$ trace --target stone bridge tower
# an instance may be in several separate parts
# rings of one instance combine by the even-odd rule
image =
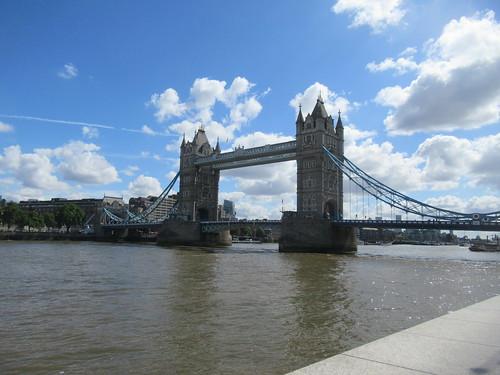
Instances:
[[[344,152],[344,130],[339,111],[339,116],[335,127],[333,118],[326,111],[321,94],[317,100],[314,110],[304,118],[300,108],[296,122],[297,162],[297,211],[300,216],[323,217],[341,219],[343,215],[343,185],[342,173],[332,166],[322,147],[323,145],[342,160]]]
[[[202,127],[196,133],[192,141],[187,143],[184,138],[180,148],[180,182],[178,215],[189,221],[217,220],[218,188],[220,171],[208,166],[200,167],[195,165],[196,158],[210,156],[214,154],[220,153],[220,147],[218,141],[215,148],[212,148]]]

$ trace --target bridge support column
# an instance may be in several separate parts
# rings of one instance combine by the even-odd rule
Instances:
[[[312,252],[335,253],[352,253],[357,251],[357,244],[354,227],[339,227],[334,225],[330,220],[317,217],[304,217],[293,215],[294,216],[283,217],[281,230],[282,232],[279,244],[279,252]]]
[[[229,229],[222,229],[216,233],[202,233],[200,222],[194,222],[175,220],[171,220],[163,223],[158,236],[158,244],[163,245],[175,245],[198,246],[230,246],[232,242]]]

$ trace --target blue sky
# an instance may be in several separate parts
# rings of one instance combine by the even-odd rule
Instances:
[[[75,2],[53,1],[5,1],[0,4],[0,184],[0,195],[12,199],[101,196],[105,194],[129,196],[157,194],[177,169],[178,147],[182,133],[191,138],[195,129],[203,124],[212,142],[219,136],[224,150],[238,145],[253,146],[287,140],[294,136],[296,108],[300,101],[307,113],[321,90],[330,112],[342,111],[347,129],[346,155],[362,168],[388,184],[415,197],[448,208],[465,211],[499,211],[500,99],[500,7],[497,1],[324,0],[280,1],[195,1],[95,1]],[[241,217],[278,217],[282,199],[289,210],[295,205],[295,165],[288,163],[223,172],[220,197],[234,199]]]

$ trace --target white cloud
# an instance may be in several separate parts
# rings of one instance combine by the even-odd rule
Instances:
[[[379,63],[371,62],[367,64],[366,68],[371,72],[382,72],[388,70],[395,70],[397,74],[401,75],[410,71],[416,71],[419,67],[412,57],[400,57],[395,60],[392,58],[387,58]]]
[[[496,21],[494,12],[490,11],[485,13],[450,21],[436,40],[429,41],[426,45],[426,59],[419,63],[418,75],[407,88],[397,86],[381,89],[375,100],[381,104],[393,107],[384,121],[389,133],[407,135],[424,131],[450,131],[456,129],[472,129],[496,123],[500,120],[500,80],[491,78],[500,76],[500,24]]]
[[[22,153],[20,145],[5,147],[3,156],[0,154],[0,168],[6,173],[12,174],[22,186],[28,188],[46,190],[64,190],[68,188],[67,184],[59,180],[55,173],[55,168],[48,155],[43,152],[36,150],[32,153]]]
[[[134,181],[130,182],[128,186],[129,194],[132,196],[141,196],[145,197],[150,195],[157,196],[161,194],[162,190],[160,182],[155,177],[145,176],[141,174]]]
[[[99,132],[97,128],[85,126],[83,127],[82,128],[82,133],[83,137],[90,139],[98,138],[99,136]]]
[[[329,115],[334,116],[340,109],[345,117],[350,109],[350,104],[349,100],[337,94],[326,86],[318,82],[316,82],[308,87],[303,93],[298,93],[288,104],[298,112],[299,105],[302,105],[302,112],[305,114],[312,112],[319,96],[321,94],[326,109]]]
[[[400,23],[406,12],[402,7],[403,0],[337,0],[331,10],[337,14],[348,13],[353,17],[350,27],[359,27],[365,25],[370,27],[375,34],[381,32],[389,26],[394,26]]]
[[[141,129],[144,134],[151,135],[153,136],[157,134],[153,129],[146,125],[143,125]]]
[[[279,133],[266,133],[259,131],[253,133],[247,134],[239,137],[234,140],[232,147],[242,146],[246,148],[259,147],[268,144],[272,144],[286,142],[291,141],[296,139],[294,137],[290,136],[283,135]]]
[[[427,199],[425,203],[438,207],[458,212],[471,213],[485,213],[497,211],[500,211],[500,197],[491,195],[475,196],[467,199],[459,197],[455,195],[446,195],[442,196]]]
[[[215,143],[218,137],[224,142],[234,139],[236,133],[247,123],[253,120],[260,114],[262,107],[257,95],[252,95],[251,90],[255,85],[243,77],[236,77],[228,88],[226,82],[203,77],[195,79],[190,90],[190,97],[185,103],[181,103],[176,91],[170,87],[165,93],[169,92],[177,108],[181,105],[182,111],[171,110],[160,112],[161,107],[156,105],[159,100],[159,94],[154,94],[150,103],[159,108],[156,117],[160,122],[169,117],[178,117],[179,121],[168,126],[169,131],[181,135],[185,134],[189,140],[197,129],[203,126],[211,143]],[[214,119],[214,109],[219,102],[228,110],[227,114],[222,115],[220,122]],[[177,142],[172,142],[166,146],[166,151],[172,151],[178,148]]]
[[[397,108],[402,105],[407,101],[410,94],[408,88],[404,89],[398,85],[396,86],[386,87],[380,90],[377,94],[374,100],[377,103],[384,106],[388,106]]]
[[[151,96],[149,104],[150,104],[158,110],[155,114],[157,120],[161,122],[173,116],[180,116],[186,111],[187,107],[185,103],[181,103],[178,95],[177,91],[171,88],[167,88],[163,93],[159,94],[155,93]]]
[[[89,143],[84,143],[79,141],[75,141],[51,150],[39,150],[55,157],[59,162],[57,169],[65,179],[87,184],[106,184],[119,181],[118,172],[103,156],[98,153],[99,146]]]
[[[63,69],[57,73],[60,78],[67,79],[72,79],[78,76],[78,70],[75,65],[71,63],[66,63],[68,64],[64,64]]]
[[[14,127],[12,125],[5,123],[4,123],[0,121],[0,133],[5,133],[14,131]]]

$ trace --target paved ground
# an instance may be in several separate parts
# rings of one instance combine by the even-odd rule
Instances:
[[[375,341],[295,371],[289,375],[378,374],[390,375],[431,374],[455,375],[464,374],[500,374],[500,295],[484,301],[445,315],[400,332]]]

